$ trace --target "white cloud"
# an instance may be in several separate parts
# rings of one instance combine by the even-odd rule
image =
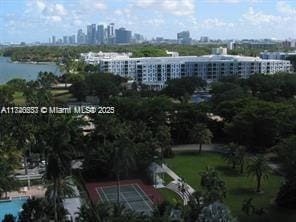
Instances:
[[[159,10],[163,12],[165,12],[178,16],[190,16],[194,14],[195,10],[195,4],[194,0],[160,0],[162,1],[156,0],[133,0],[134,6],[141,8],[147,8],[155,10]]]
[[[149,7],[153,5],[153,4],[157,2],[156,0],[136,0],[134,1],[137,6],[143,8]]]
[[[95,11],[103,11],[107,9],[108,8],[107,6],[107,2],[106,4],[105,0],[80,0],[80,4],[82,8],[85,12],[86,13],[91,13]]]
[[[105,4],[101,2],[96,2],[98,3],[94,3],[94,5],[95,9],[99,10],[103,10],[107,9],[107,8],[106,4]]]
[[[28,17],[34,17],[34,16],[45,19],[48,22],[54,22],[54,23],[63,21],[63,17],[64,17],[68,15],[68,13],[63,4],[55,3],[53,3],[47,0],[32,0],[28,2],[27,7],[28,7],[25,13]]]
[[[50,16],[49,19],[53,22],[61,22],[62,20],[63,19],[59,16],[55,15],[54,16]]]
[[[41,11],[42,11],[46,8],[46,4],[42,1],[38,1],[40,0],[36,1],[36,5],[38,10]]]
[[[152,19],[149,19],[144,23],[158,27],[163,25],[165,23],[164,19],[160,18],[156,18]]]
[[[277,7],[278,11],[287,15],[296,15],[296,7],[294,7],[294,8],[290,6],[287,2],[283,1],[281,1],[277,3]]]
[[[243,18],[244,20],[249,22],[254,25],[267,24],[281,24],[288,21],[292,19],[291,17],[279,16],[268,14],[266,14],[261,11],[256,12],[253,7],[249,7],[249,8],[248,12],[243,15]]]
[[[206,28],[224,27],[226,28],[227,27],[234,27],[234,24],[233,23],[229,23],[222,21],[217,18],[209,18],[211,19],[207,19],[202,22],[202,26],[204,26]]]
[[[241,0],[207,0],[208,3],[223,3],[236,4],[241,2]]]
[[[54,7],[55,5],[54,9],[56,10],[57,14],[62,15],[67,15],[67,12],[62,4],[55,4]]]
[[[258,3],[264,1],[262,0],[207,0],[208,3],[215,3],[230,4],[236,4],[244,2],[251,3]]]
[[[121,16],[123,14],[122,10],[118,9],[117,8],[114,12],[115,15]]]

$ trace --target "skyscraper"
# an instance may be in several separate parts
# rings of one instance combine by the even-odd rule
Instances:
[[[115,24],[114,23],[110,23],[107,27],[107,38],[108,44],[115,44],[115,35],[114,28]]]
[[[87,43],[90,44],[95,44],[96,42],[96,24],[91,24],[93,25],[88,25],[87,28]]]
[[[191,44],[191,40],[192,40],[190,37],[190,32],[188,31],[183,31],[179,33],[177,33],[177,40],[178,44]]]
[[[85,44],[86,43],[86,39],[85,32],[84,34],[82,29],[79,29],[77,33],[77,44]]]
[[[207,36],[201,36],[200,38],[200,42],[209,42],[209,37]]]
[[[135,43],[140,43],[144,41],[144,37],[140,34],[136,33],[134,35],[134,39]]]
[[[98,25],[97,28],[97,37],[96,35],[97,43],[100,44],[104,44],[105,36],[105,34],[104,25]]]
[[[127,44],[131,42],[131,38],[132,34],[131,31],[127,30],[124,28],[120,28],[115,30],[116,42],[118,44]]]
[[[68,36],[63,36],[63,44],[68,44],[69,43],[68,39],[69,40]]]
[[[69,44],[75,44],[75,35],[71,35],[70,37],[69,35]]]
[[[56,44],[56,37],[54,36],[52,36],[52,44]]]

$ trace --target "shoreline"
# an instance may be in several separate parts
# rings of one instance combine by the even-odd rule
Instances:
[[[7,56],[0,56],[0,57],[7,58],[9,62],[9,63],[22,64],[30,64],[39,65],[37,64],[44,65],[53,64],[57,65],[57,63],[53,61],[44,61],[40,62],[32,61],[26,61],[12,60],[11,57]]]

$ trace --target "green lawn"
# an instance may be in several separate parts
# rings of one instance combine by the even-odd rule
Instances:
[[[164,199],[168,201],[173,204],[180,203],[182,204],[183,202],[181,197],[176,193],[166,188],[162,188],[157,190],[160,192]]]
[[[262,186],[264,192],[262,195],[255,192],[256,181],[252,178],[248,177],[245,175],[241,175],[236,171],[230,168],[225,162],[220,154],[203,152],[202,154],[178,154],[172,159],[167,159],[166,162],[170,168],[174,171],[195,189],[200,189],[200,173],[204,171],[207,166],[214,167],[226,183],[227,191],[227,197],[225,201],[230,208],[234,216],[235,216],[241,221],[269,221],[276,222],[281,221],[290,222],[296,222],[296,211],[290,211],[279,209],[271,204],[278,191],[283,178],[276,175],[270,175],[269,180],[263,181]],[[260,216],[253,216],[247,217],[242,213],[241,208],[243,200],[252,197],[254,198],[253,202],[256,208],[260,208],[262,207],[268,211],[268,215]]]
[[[69,93],[69,90],[65,89],[54,89],[50,90],[52,95],[55,96],[59,95],[60,94],[61,94]]]
[[[22,92],[15,92],[13,96],[14,99],[13,102],[18,105],[24,105],[25,103],[25,99],[26,101],[25,97],[24,97]]]
[[[67,90],[54,89],[50,91],[53,96],[53,99],[58,102],[62,103],[66,103],[71,99],[73,98],[72,94]],[[14,98],[13,102],[17,105],[21,106],[24,105],[25,105],[26,100],[22,92],[15,92],[13,96]]]
[[[165,174],[164,172],[163,177],[165,184],[166,185],[173,181],[173,177],[172,179],[166,172]]]

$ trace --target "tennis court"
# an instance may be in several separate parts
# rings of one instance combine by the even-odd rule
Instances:
[[[149,214],[152,212],[153,208],[153,203],[151,200],[138,184],[128,184],[124,185],[120,185],[119,199],[120,203],[124,204],[126,207],[137,212],[141,212],[145,214]],[[97,187],[96,190],[101,200],[101,201],[108,202],[117,202],[117,186],[106,186],[102,187]]]

